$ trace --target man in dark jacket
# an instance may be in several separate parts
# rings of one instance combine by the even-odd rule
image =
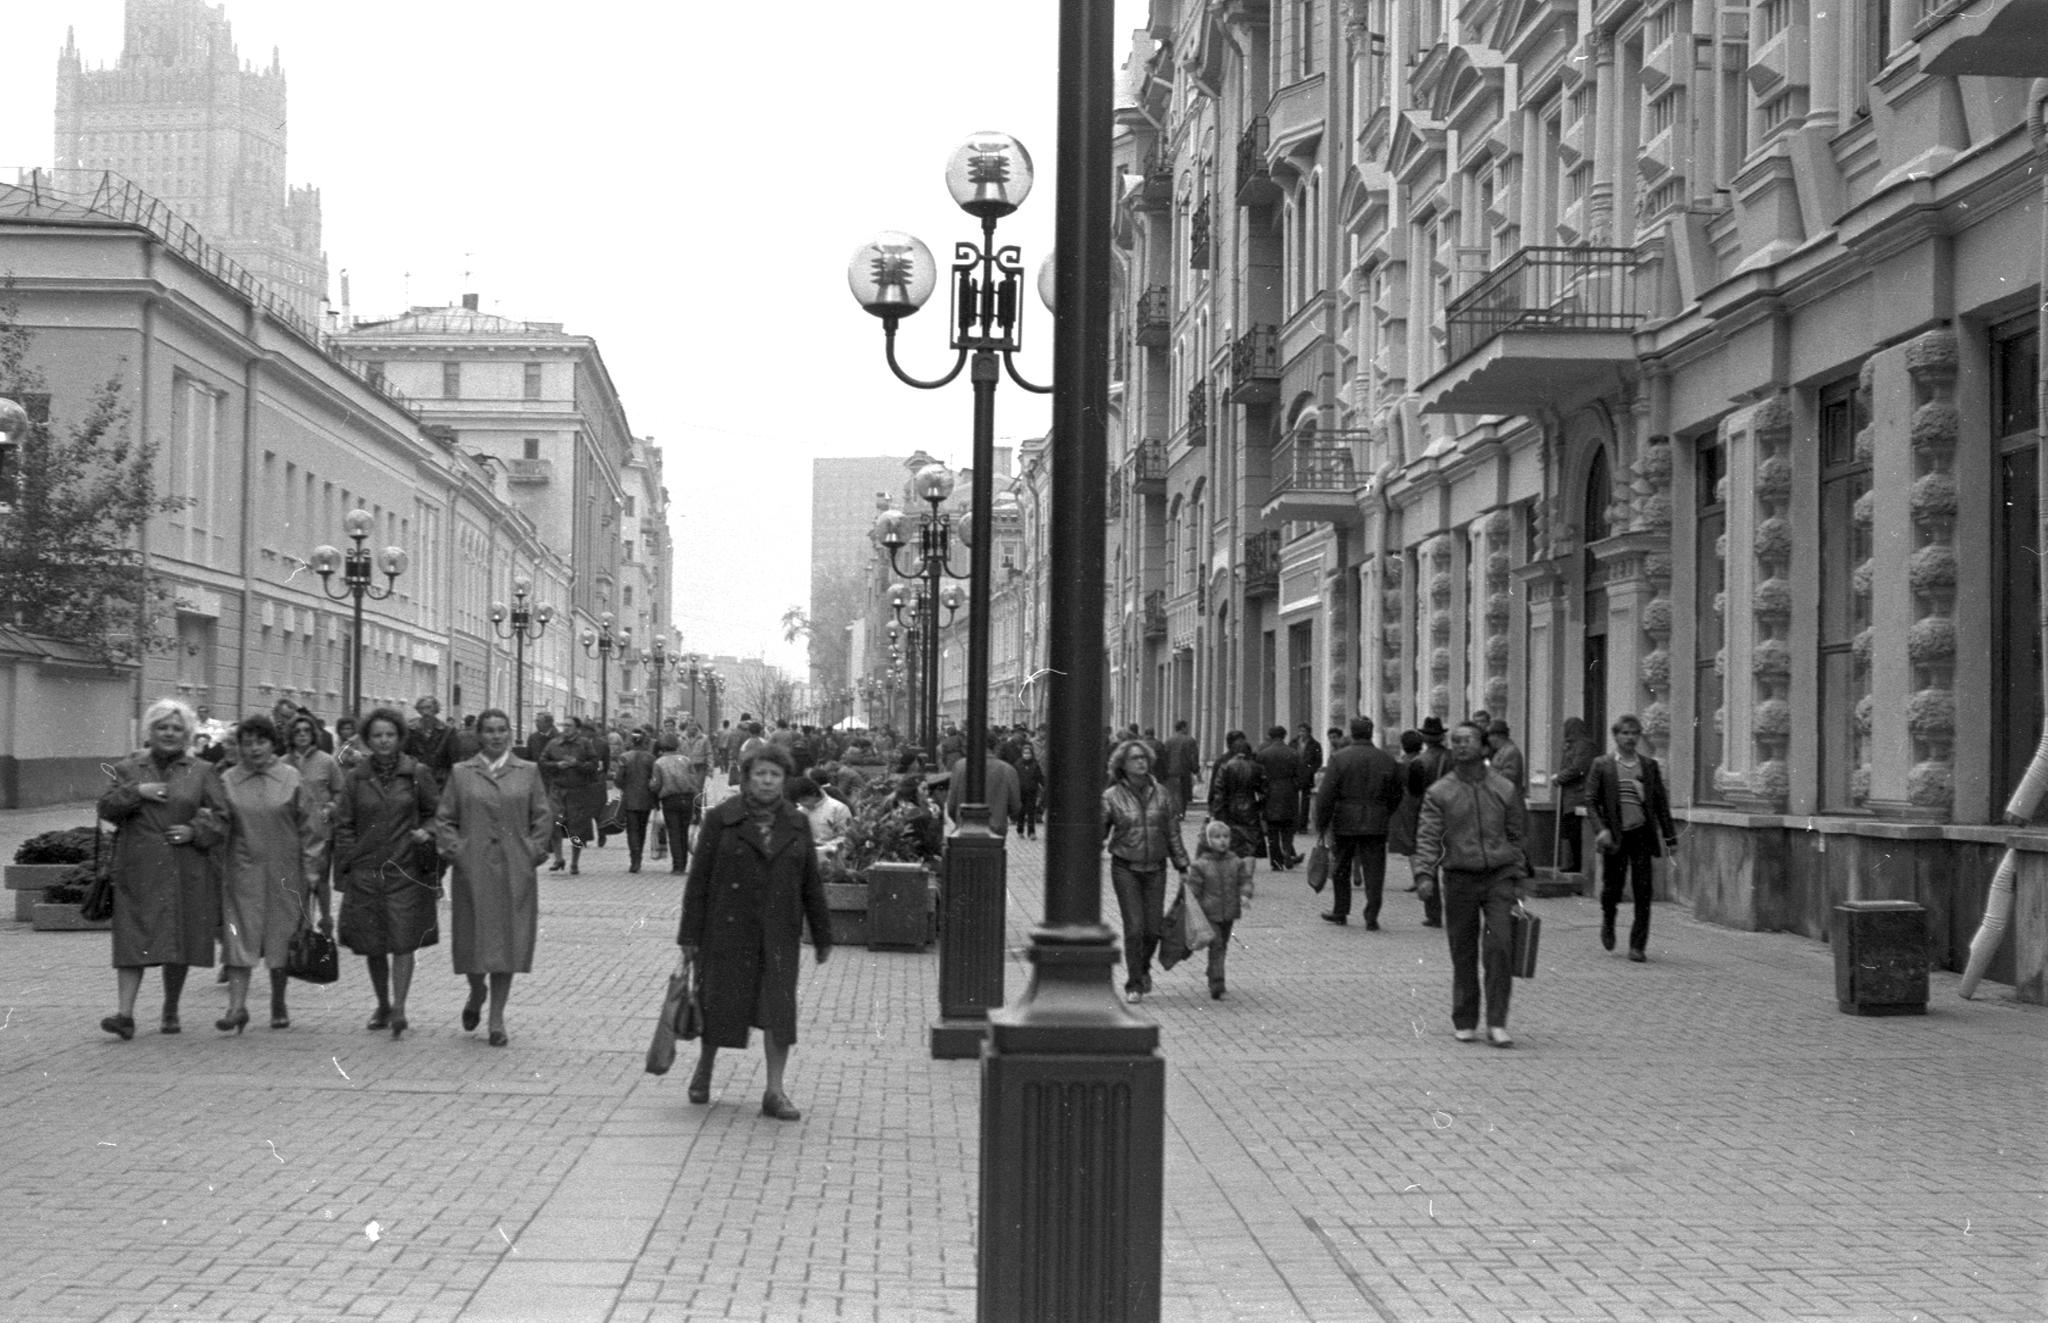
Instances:
[[[1189,723],[1185,718],[1174,721],[1173,732],[1164,743],[1164,760],[1161,776],[1173,788],[1183,813],[1191,803],[1194,779],[1199,766],[1199,749],[1196,741],[1189,733]]]
[[[440,703],[435,697],[429,695],[419,698],[415,705],[417,716],[409,725],[403,751],[429,772],[438,788],[445,785],[453,764],[453,729],[439,719]]]
[[[1447,731],[1440,718],[1432,714],[1425,718],[1417,732],[1422,740],[1422,747],[1404,766],[1404,799],[1411,795],[1415,801],[1414,822],[1419,823],[1421,798],[1433,784],[1452,770],[1452,757],[1445,745]],[[1440,889],[1433,888],[1423,893],[1426,926],[1438,927],[1442,926],[1442,902]],[[1416,891],[1419,886],[1412,880],[1407,890]]]
[[[1454,981],[1453,1035],[1462,1042],[1478,1038],[1482,963],[1488,1038],[1495,1047],[1512,1047],[1507,1024],[1512,985],[1512,911],[1521,898],[1528,867],[1523,845],[1525,815],[1522,800],[1509,782],[1484,763],[1483,731],[1471,721],[1459,724],[1452,735],[1453,774],[1438,780],[1425,794],[1411,866],[1417,878],[1442,891]]]
[[[1312,729],[1306,721],[1297,724],[1292,746],[1301,758],[1301,774],[1297,786],[1297,799],[1296,822],[1298,830],[1305,830],[1311,818],[1313,794],[1317,773],[1323,765],[1324,747],[1313,737]]]
[[[1526,800],[1527,791],[1525,759],[1519,747],[1512,742],[1510,726],[1506,721],[1497,718],[1490,721],[1487,727],[1487,757],[1490,768],[1509,781]]]
[[[1266,789],[1263,768],[1252,758],[1250,743],[1242,731],[1232,731],[1226,736],[1227,752],[1212,771],[1209,792],[1210,814],[1233,828],[1234,850],[1239,857],[1250,858],[1258,854],[1263,835],[1262,812]]]
[[[1588,775],[1586,805],[1598,828],[1596,844],[1602,855],[1602,945],[1608,951],[1614,950],[1616,914],[1624,883],[1633,887],[1634,914],[1629,941],[1629,960],[1645,962],[1652,899],[1654,858],[1661,853],[1659,845],[1675,851],[1677,836],[1658,760],[1637,751],[1643,728],[1635,715],[1625,713],[1612,724],[1615,754],[1596,758]]]
[[[1266,793],[1263,808],[1264,839],[1271,867],[1277,872],[1289,869],[1300,860],[1294,849],[1295,816],[1302,773],[1300,755],[1286,743],[1286,726],[1276,725],[1269,729],[1267,741],[1254,756],[1266,778]]]
[[[629,872],[640,872],[649,818],[658,803],[653,789],[654,755],[648,748],[647,731],[637,728],[629,736],[629,746],[616,762],[612,778],[621,791],[621,810],[625,819],[629,858]]]
[[[1350,741],[1330,758],[1314,799],[1314,828],[1319,833],[1335,836],[1332,875],[1332,910],[1321,915],[1326,922],[1348,924],[1354,867],[1365,893],[1364,922],[1367,931],[1376,931],[1383,899],[1387,837],[1392,814],[1401,801],[1402,787],[1400,769],[1393,757],[1373,742],[1374,722],[1360,715],[1350,720]]]

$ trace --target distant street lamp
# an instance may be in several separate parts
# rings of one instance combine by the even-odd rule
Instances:
[[[410,564],[404,549],[389,545],[374,557],[376,567],[387,579],[381,590],[371,583],[373,558],[365,544],[375,521],[369,511],[357,508],[344,517],[344,529],[353,542],[346,554],[329,544],[316,547],[308,563],[320,577],[324,592],[334,600],[352,599],[351,678],[350,713],[360,721],[362,713],[363,603],[365,597],[381,602],[395,593],[395,581]],[[343,572],[343,584],[338,592],[331,579],[337,569]]]
[[[609,733],[609,674],[612,656],[616,652],[623,658],[628,654],[631,646],[631,628],[627,627],[614,628],[615,616],[609,611],[600,615],[600,626],[597,631],[585,630],[580,641],[586,654],[600,661],[601,696],[599,729],[601,733]]]
[[[513,578],[513,599],[509,612],[504,603],[495,601],[490,605],[489,616],[497,636],[515,640],[515,695],[512,717],[516,739],[523,745],[525,734],[523,728],[524,685],[526,644],[529,637],[537,639],[544,633],[554,614],[553,606],[545,604],[534,606],[530,603],[531,580],[523,575]]]

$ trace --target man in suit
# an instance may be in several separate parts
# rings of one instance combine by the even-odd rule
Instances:
[[[1271,866],[1276,872],[1290,868],[1300,860],[1294,849],[1295,817],[1302,774],[1300,754],[1286,743],[1286,726],[1276,725],[1269,729],[1267,741],[1257,751],[1255,758],[1266,776],[1266,793],[1263,810],[1265,844]]]
[[[1194,778],[1199,766],[1199,751],[1197,742],[1189,733],[1187,719],[1179,719],[1174,722],[1173,733],[1164,743],[1164,763],[1161,774],[1166,783],[1174,790],[1182,813],[1191,804]]]
[[[1393,757],[1373,742],[1374,724],[1369,717],[1351,718],[1349,743],[1332,755],[1326,765],[1314,801],[1314,830],[1335,836],[1332,876],[1332,910],[1321,915],[1327,923],[1348,924],[1354,867],[1365,894],[1363,918],[1367,931],[1377,931],[1384,889],[1387,837],[1392,816],[1402,797],[1401,769]]]
[[[1643,730],[1637,716],[1624,714],[1612,724],[1615,754],[1596,758],[1588,775],[1586,807],[1598,826],[1596,845],[1602,853],[1602,946],[1614,950],[1616,913],[1625,883],[1633,887],[1634,914],[1629,941],[1629,960],[1645,962],[1652,899],[1654,858],[1664,850],[1676,850],[1677,836],[1658,760],[1637,751]]]

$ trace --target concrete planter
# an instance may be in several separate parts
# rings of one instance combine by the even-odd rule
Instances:
[[[15,897],[14,916],[17,921],[33,921],[33,910],[39,905],[43,893],[48,887],[60,884],[64,874],[76,866],[71,864],[9,864],[4,867],[4,889],[13,892]]]
[[[89,921],[81,917],[79,905],[75,903],[61,904],[39,902],[33,904],[32,925],[35,931],[107,931],[111,929],[111,920]]]

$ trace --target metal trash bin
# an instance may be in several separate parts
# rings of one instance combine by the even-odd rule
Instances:
[[[1843,1013],[1867,1016],[1925,1014],[1929,993],[1929,964],[1926,910],[1916,902],[1893,900],[1849,901],[1835,906],[1832,939],[1838,1007]]]
[[[924,950],[929,943],[932,906],[930,876],[924,866],[913,864],[874,864],[868,870],[868,903],[866,941],[869,949]]]

